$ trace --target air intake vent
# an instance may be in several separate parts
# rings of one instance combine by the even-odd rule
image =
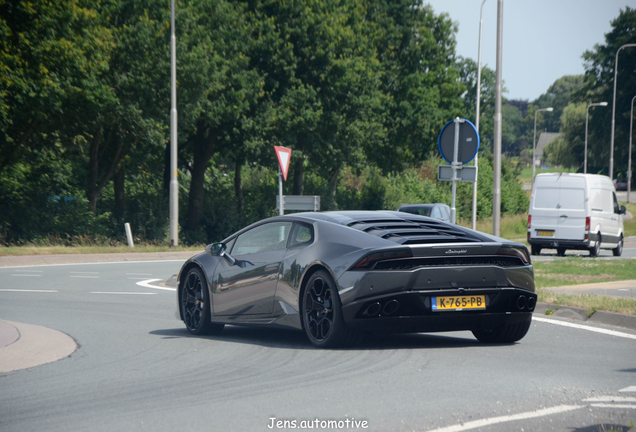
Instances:
[[[397,219],[377,219],[375,220],[359,220],[348,224],[349,227],[359,230],[378,237],[392,241],[398,244],[412,245],[421,244],[468,242],[479,242],[484,240],[472,234],[449,224],[431,220],[425,222],[421,221]]]

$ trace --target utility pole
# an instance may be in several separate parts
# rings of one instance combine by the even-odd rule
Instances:
[[[496,58],[496,84],[494,124],[494,147],[493,151],[494,155],[493,190],[493,235],[500,236],[501,187],[501,159],[502,137],[502,50],[503,28],[503,0],[498,0],[497,7],[497,35]]]
[[[170,247],[174,248],[178,247],[178,201],[177,158],[177,118],[176,95],[176,47],[175,24],[175,0],[171,0],[171,38],[170,42],[171,50],[171,100],[170,123],[170,135],[171,139],[170,146],[170,153],[171,157],[170,164],[169,204],[170,210],[169,234],[170,238]]]

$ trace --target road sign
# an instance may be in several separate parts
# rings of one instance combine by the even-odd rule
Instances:
[[[457,162],[465,164],[471,161],[477,152],[479,147],[479,136],[475,127],[471,122],[465,119],[459,119],[459,136]],[[447,123],[443,128],[440,134],[438,145],[440,152],[445,161],[449,163],[453,163],[454,153],[455,133],[454,120]]]
[[[456,166],[457,174],[457,181],[474,182],[476,178],[477,167],[473,166]],[[438,180],[445,181],[453,181],[453,167],[449,165],[438,165]]]
[[[286,181],[291,155],[292,150],[288,148],[278,146],[274,146],[279,163],[280,168],[284,179]]]
[[[320,196],[298,195],[282,195],[283,203],[283,210],[310,211],[320,211]],[[276,203],[277,207],[280,207],[280,198],[281,197],[277,196]]]

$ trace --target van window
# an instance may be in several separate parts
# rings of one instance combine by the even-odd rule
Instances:
[[[535,197],[534,208],[543,209],[581,210],[584,209],[584,189],[560,188],[561,189],[548,188],[537,188]]]
[[[576,189],[562,188],[560,192],[560,209],[565,210],[584,210],[584,189]]]
[[[554,209],[558,207],[559,201],[559,194],[557,189],[549,188],[537,188],[535,196],[534,206],[535,208],[550,209]]]

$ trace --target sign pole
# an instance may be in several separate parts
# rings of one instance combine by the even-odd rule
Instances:
[[[279,186],[279,215],[284,215],[283,196],[282,175],[280,167],[279,166],[278,172]]]
[[[459,134],[460,124],[461,120],[457,117],[454,121],[455,132],[454,137],[454,148],[453,152],[452,173],[452,190],[451,213],[451,223],[454,224],[456,223],[456,183],[458,179],[457,174],[458,165],[462,166],[461,162],[458,162],[459,138]]]

